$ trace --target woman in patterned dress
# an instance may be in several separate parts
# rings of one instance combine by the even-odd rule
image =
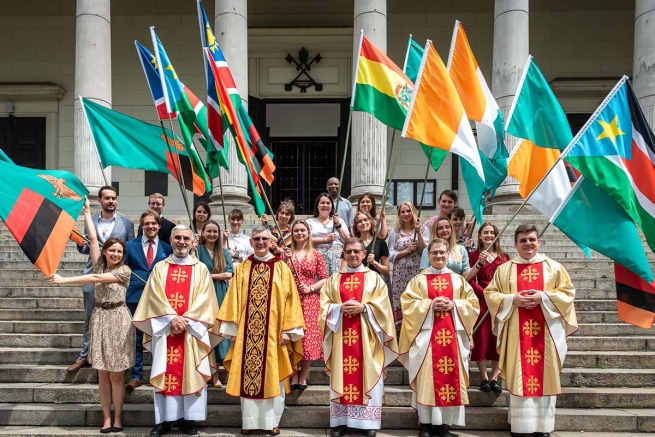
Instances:
[[[343,242],[347,241],[350,236],[347,223],[334,212],[334,204],[329,194],[326,192],[319,194],[315,203],[313,217],[306,221],[310,228],[312,242],[314,246],[322,256],[328,269],[330,275],[340,270]]]
[[[220,226],[215,220],[208,220],[204,225],[201,231],[200,244],[197,250],[198,258],[209,269],[211,278],[213,282],[218,303],[220,308],[228,289],[227,281],[232,278],[234,270],[232,260],[229,251],[223,247]],[[219,378],[218,368],[223,362],[231,343],[230,339],[224,339],[215,349],[217,371],[212,377],[213,386],[217,388],[222,388],[222,383]]]
[[[309,225],[304,221],[294,221],[292,228],[292,245],[284,250],[285,260],[293,272],[299,294],[306,327],[302,340],[303,356],[300,373],[293,376],[291,382],[292,388],[303,390],[307,388],[307,378],[312,361],[322,359],[322,337],[318,321],[320,308],[320,290],[328,278],[328,272],[323,257],[313,248]]]
[[[91,218],[88,197],[83,208],[86,227],[89,238],[90,256],[94,266],[94,273],[85,275],[70,277],[62,277],[56,274],[51,275],[49,281],[54,284],[94,284],[95,307],[90,318],[89,360],[94,368],[99,371],[99,395],[104,417],[101,433],[119,432],[123,430],[122,421],[122,411],[125,390],[124,379],[124,371],[135,364],[135,330],[131,323],[131,315],[125,304],[126,290],[130,280],[131,271],[129,267],[123,264],[125,246],[123,241],[116,238],[108,238],[100,249],[95,227]],[[114,408],[114,420],[112,425],[111,413],[112,399]]]
[[[389,259],[393,264],[391,302],[396,328],[400,329],[402,318],[402,311],[400,303],[400,296],[405,290],[410,280],[420,272],[420,254],[426,246],[421,230],[421,224],[418,218],[416,209],[410,201],[403,201],[398,209],[396,227],[390,232],[389,243]]]
[[[499,231],[494,223],[484,222],[478,232],[478,250],[470,253],[471,271],[470,276],[470,282],[480,303],[480,313],[476,326],[488,310],[483,292],[492,280],[497,269],[500,265],[509,260],[509,256],[503,251],[499,240],[492,244]],[[496,350],[496,337],[492,332],[491,317],[487,316],[478,330],[472,334],[475,347],[471,353],[471,360],[476,361],[481,377],[480,390],[486,392],[493,391],[497,393],[502,392],[502,388],[497,379],[500,373],[499,364],[499,356]],[[487,373],[487,360],[492,360],[492,370],[490,379]]]
[[[279,206],[276,215],[277,226],[273,226],[269,228],[275,240],[271,244],[271,252],[275,255],[282,257],[284,256],[284,248],[290,246],[292,238],[290,224],[294,222],[295,218],[295,207],[293,201],[287,198],[282,201]],[[268,219],[265,213],[261,218],[262,225],[268,227]]]

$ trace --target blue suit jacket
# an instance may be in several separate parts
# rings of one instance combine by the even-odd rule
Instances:
[[[126,302],[131,303],[138,303],[144,290],[145,284],[139,277],[147,281],[156,263],[166,258],[172,253],[172,247],[160,239],[152,265],[148,267],[143,249],[141,237],[127,242],[124,259],[124,264],[130,267],[132,273],[129,286],[126,293]]]

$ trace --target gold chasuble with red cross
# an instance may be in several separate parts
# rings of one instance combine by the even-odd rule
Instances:
[[[408,369],[411,389],[415,392],[415,402],[422,405],[434,407],[454,407],[468,404],[467,390],[469,383],[467,364],[473,327],[479,313],[479,303],[471,286],[459,275],[445,268],[445,273],[433,274],[425,270],[411,280],[401,298],[403,314],[399,346],[401,354],[399,361]],[[454,311],[436,311],[432,309],[432,300],[440,296],[446,297],[454,302]]]
[[[153,359],[150,382],[159,394],[175,396],[183,396],[195,393],[203,389],[212,373],[217,372],[213,349],[222,340],[218,335],[218,326],[215,322],[218,306],[213,284],[207,267],[194,257],[187,265],[175,264],[171,256],[156,264],[149,278],[138,306],[133,318],[133,324],[144,333],[143,347],[153,355]],[[173,336],[167,334],[171,331],[153,332],[154,320],[162,321],[161,326],[165,326],[164,322],[176,316],[181,316],[189,320],[203,323],[207,328],[207,334],[197,339],[187,330]]]
[[[228,395],[258,400],[270,399],[280,395],[280,382],[285,382],[286,391],[289,391],[288,379],[296,372],[297,365],[302,358],[302,345],[300,340],[281,346],[280,337],[283,332],[305,327],[301,304],[295,282],[291,271],[285,262],[276,257],[268,261],[258,261],[251,255],[246,261],[238,265],[225,298],[222,304],[217,318],[222,323],[230,322],[236,324],[238,331],[236,339],[231,345],[223,364],[229,373],[226,391]]]
[[[365,268],[360,272],[349,273],[344,271],[332,275],[321,289],[321,312],[319,318],[319,323],[324,339],[323,348],[327,372],[330,376],[331,388],[337,396],[330,401],[346,405],[367,405],[370,398],[369,394],[381,378],[386,378],[386,368],[397,356],[397,345],[393,317],[386,285],[379,274]],[[335,333],[327,326],[329,313],[335,305],[340,305],[353,298],[367,307],[368,314],[364,312],[350,315],[343,313],[340,326]],[[368,318],[372,316],[381,331],[382,342]]]
[[[561,394],[560,375],[564,358],[566,354],[566,338],[577,330],[577,321],[573,304],[575,290],[565,269],[558,263],[539,253],[529,263],[518,256],[498,268],[492,281],[484,292],[492,320],[492,327],[498,338],[497,350],[500,356],[501,377],[505,380],[508,391],[515,396],[528,397],[540,397]],[[530,290],[542,291],[542,304],[532,309],[515,307],[512,300],[515,293]],[[558,320],[563,321],[564,329],[556,328],[551,324]]]

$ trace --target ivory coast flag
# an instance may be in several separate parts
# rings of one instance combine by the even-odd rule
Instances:
[[[459,155],[462,172],[474,213],[478,222],[482,224],[482,210],[484,206],[484,192],[485,178],[480,156],[463,104],[443,62],[429,39],[426,44],[414,91],[401,136],[414,139],[423,144]]]
[[[361,30],[359,52],[351,101],[353,111],[367,112],[384,124],[399,130],[403,127],[411,96],[413,84],[399,67],[365,37]]]
[[[481,157],[485,174],[485,180],[487,189],[493,196],[497,187],[501,184],[507,174],[507,161],[508,153],[504,143],[504,122],[502,114],[484,78],[474,55],[463,27],[460,22],[456,20],[453,34],[447,66],[451,78],[457,90],[468,118],[476,122],[476,130],[479,150],[483,153]]]

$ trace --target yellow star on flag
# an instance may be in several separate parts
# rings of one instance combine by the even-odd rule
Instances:
[[[151,62],[153,65],[156,71],[157,70],[158,70],[157,60],[156,57],[152,56]]]
[[[625,135],[625,132],[621,131],[618,125],[618,113],[612,121],[608,123],[602,120],[598,120],[598,122],[601,126],[603,130],[601,134],[595,140],[600,140],[606,138],[610,138],[614,146],[616,146],[616,137],[621,135]]]
[[[178,78],[178,77],[172,65],[170,65],[164,69],[172,71],[173,77],[176,81]]]

